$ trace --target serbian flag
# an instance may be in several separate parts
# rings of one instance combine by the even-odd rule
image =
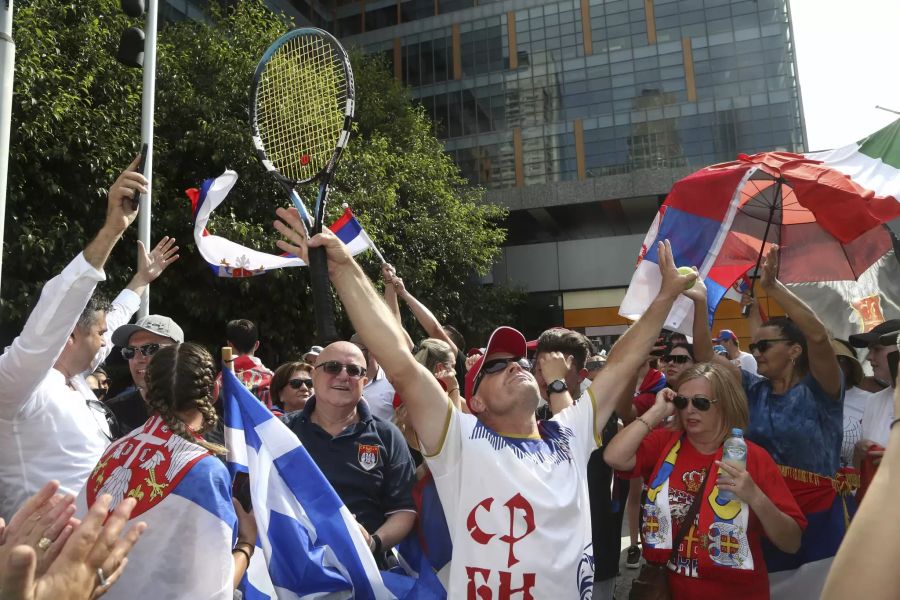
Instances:
[[[716,260],[732,226],[741,196],[740,192],[753,170],[735,168],[696,172],[676,183],[654,219],[642,245],[636,269],[619,311],[620,315],[633,320],[638,319],[657,295],[661,286],[661,277],[658,265],[658,242],[667,239],[671,241],[675,266],[696,266],[708,289],[708,311],[711,319],[718,304],[732,285],[748,269],[747,265],[716,265]],[[693,304],[686,297],[678,297],[664,323],[666,329],[692,335],[693,317]],[[704,189],[704,201],[698,201],[696,193],[698,186]]]
[[[238,179],[237,173],[227,169],[220,177],[205,180],[200,187],[186,190],[187,195],[191,201],[194,225],[194,239],[198,250],[213,272],[219,277],[240,278],[258,275],[274,269],[305,266],[304,261],[290,254],[276,255],[255,250],[211,233],[206,228],[214,210],[224,201]],[[344,214],[330,228],[348,247],[353,256],[375,246],[349,208],[345,206]]]

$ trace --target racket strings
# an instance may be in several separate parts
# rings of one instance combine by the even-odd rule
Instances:
[[[257,124],[267,157],[284,177],[297,181],[309,181],[324,169],[333,156],[344,125],[348,83],[343,65],[343,58],[322,36],[304,35],[293,39],[277,50],[269,60],[261,77],[257,93]]]

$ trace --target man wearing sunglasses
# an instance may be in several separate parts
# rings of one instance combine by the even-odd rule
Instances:
[[[455,410],[435,378],[410,353],[399,324],[340,240],[327,230],[308,242],[296,211],[279,209],[275,227],[284,238],[276,242],[281,249],[305,258],[308,244],[326,248],[330,277],[357,332],[385,370],[406,405],[422,451],[435,481],[452,538],[453,552],[448,589],[448,597],[507,597],[514,593],[533,598],[577,598],[592,582],[594,568],[585,466],[592,451],[598,447],[600,429],[612,413],[614,403],[632,383],[633,376],[651,348],[676,297],[697,278],[695,273],[680,275],[675,267],[669,243],[662,243],[646,255],[659,262],[661,291],[640,320],[619,340],[584,399],[539,425],[534,416],[541,394],[526,358],[526,341],[520,332],[508,327],[498,328],[490,337],[484,355],[477,360],[466,375],[466,401],[472,415]]]
[[[898,346],[897,341],[900,334],[900,320],[894,318],[876,326],[869,332],[849,336],[850,344],[858,348],[868,348],[867,359],[872,368],[874,376],[878,381],[890,384],[887,388],[872,395],[867,402],[861,425],[861,439],[857,442],[854,452],[854,463],[858,467],[869,455],[876,463],[880,462],[890,434],[891,424],[895,418],[894,403],[894,388],[896,380],[896,366],[898,362]],[[880,450],[871,448],[875,445],[880,446]],[[894,373],[891,372],[893,362]]]
[[[117,439],[142,426],[150,416],[144,397],[146,391],[145,380],[146,370],[152,357],[161,347],[184,342],[184,332],[171,318],[160,315],[149,315],[140,319],[134,324],[125,324],[119,327],[113,332],[112,339],[113,344],[120,348],[121,355],[127,361],[134,385],[108,401],[107,405],[118,421],[119,427],[113,436]]]
[[[93,295],[96,284],[106,278],[103,268],[110,253],[137,215],[131,200],[138,192],[146,192],[146,179],[136,170],[136,159],[109,188],[105,222],[96,236],[58,275],[46,283],[39,299],[21,333],[0,357],[0,454],[0,516],[8,519],[20,504],[49,480],[59,480],[61,492],[77,494],[110,441],[110,426],[105,412],[84,378],[104,360],[110,350],[109,331],[130,319],[139,306],[141,293],[177,256],[174,241],[166,237],[149,255],[141,243],[138,247],[138,268],[127,288],[111,303]]]
[[[415,466],[402,433],[391,423],[373,415],[363,395],[368,380],[365,356],[356,344],[342,341],[326,346],[318,356],[312,375],[314,395],[307,400],[303,410],[286,414],[282,419],[297,436],[356,520],[377,561],[382,568],[389,566],[387,552],[411,532],[416,516],[412,494],[415,477]]]

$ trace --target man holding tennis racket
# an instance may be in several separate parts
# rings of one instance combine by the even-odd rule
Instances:
[[[586,467],[591,452],[598,447],[600,430],[612,414],[615,399],[621,396],[653,344],[675,299],[696,277],[695,273],[682,275],[676,270],[668,242],[659,245],[661,291],[642,318],[617,342],[603,369],[588,388],[589,401],[579,402],[539,425],[533,416],[541,395],[525,355],[527,346],[521,333],[508,327],[498,328],[491,336],[484,353],[466,375],[466,400],[472,415],[454,409],[433,375],[412,357],[398,323],[344,245],[327,229],[308,241],[296,210],[279,209],[275,228],[287,239],[276,242],[281,249],[305,258],[309,247],[325,248],[329,275],[357,332],[385,370],[404,402],[440,495],[454,546],[448,590],[449,598],[506,598],[514,594],[536,598],[589,598],[593,581],[593,561]],[[565,381],[553,379],[548,387],[556,394]]]

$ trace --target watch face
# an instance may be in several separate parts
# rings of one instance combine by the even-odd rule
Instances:
[[[555,380],[548,385],[549,392],[554,393],[560,393],[568,389],[566,383],[562,380]]]

